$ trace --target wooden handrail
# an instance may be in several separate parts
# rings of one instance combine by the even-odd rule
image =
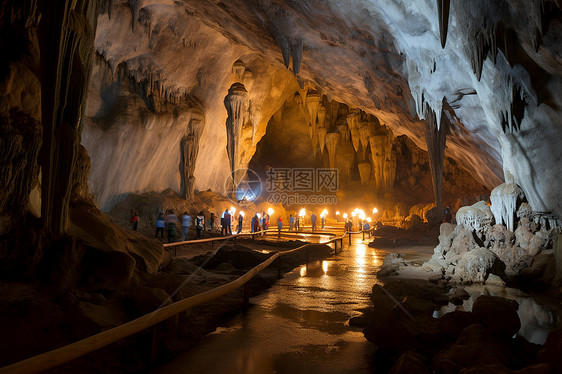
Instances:
[[[287,251],[277,252],[263,262],[256,266],[240,277],[231,282],[207,291],[173,303],[124,324],[62,347],[21,361],[4,367],[0,369],[0,374],[38,373],[58,366],[104,347],[110,344],[149,328],[173,316],[191,308],[224,295],[242,286],[278,258],[295,252],[312,245],[332,243],[336,238],[324,243],[310,243]]]
[[[342,236],[333,238],[327,242],[306,244],[290,250],[277,252],[264,261],[253,268],[240,277],[233,281],[205,292],[178,301],[163,307],[124,324],[54,350],[46,352],[4,367],[0,369],[0,374],[38,373],[58,366],[97,350],[122,339],[149,328],[173,316],[196,306],[224,295],[242,286],[278,258],[291,254],[310,246],[321,244],[330,244],[342,239],[347,235],[362,233],[363,230],[355,232],[344,232]],[[236,235],[256,235],[262,231],[254,233],[238,234]],[[216,240],[224,240],[231,237],[221,237]],[[190,241],[187,243],[200,242],[202,241]],[[325,232],[319,235],[326,235]]]
[[[188,244],[193,244],[202,243],[227,240],[238,237],[258,235],[262,233],[266,233],[266,230],[261,230],[261,231],[250,233],[245,233],[235,234],[227,236],[220,236],[208,238],[177,242],[163,244],[164,248]]]

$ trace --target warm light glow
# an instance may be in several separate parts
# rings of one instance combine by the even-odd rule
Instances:
[[[257,215],[258,219],[261,218],[261,214],[259,213],[255,214]]]
[[[378,213],[378,209],[376,207],[372,209],[374,210],[372,211],[374,215],[375,214]]]
[[[302,277],[306,276],[306,266],[301,266],[300,271],[300,276]]]
[[[270,208],[269,208],[267,212],[269,216],[270,214],[270,216],[274,213],[274,209]]]
[[[299,212],[299,216],[304,218],[306,214],[306,212],[304,208],[302,208]]]
[[[368,221],[369,223],[373,221],[372,220],[371,217],[368,217],[367,219],[367,223]]]
[[[356,212],[354,211],[352,211],[351,214],[352,217],[355,217],[356,216]]]
[[[328,270],[328,261],[322,261],[322,267],[324,274],[326,274]]]
[[[243,218],[245,216],[245,212],[244,211],[240,211],[239,213]]]
[[[364,220],[366,219],[366,215],[364,211],[362,209],[356,208],[352,213],[352,215],[353,217],[358,216],[359,219]]]
[[[229,210],[230,213],[233,217],[236,211],[236,208],[235,207],[231,207]]]
[[[328,215],[328,211],[325,209],[324,209],[321,214],[320,216],[322,217],[326,217]]]
[[[343,218],[346,219],[348,218],[348,214],[346,213],[344,213]]]

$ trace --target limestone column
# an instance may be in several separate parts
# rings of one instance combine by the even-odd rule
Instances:
[[[182,184],[181,189],[183,197],[187,200],[193,198],[194,194],[194,184],[195,182],[194,171],[199,149],[199,143],[200,135],[202,131],[204,122],[204,114],[197,110],[193,110],[191,117],[181,141],[181,161],[180,170],[182,178]]]
[[[226,122],[227,136],[227,152],[229,159],[231,171],[232,172],[239,168],[240,160],[240,149],[241,132],[246,118],[248,107],[248,93],[243,84],[239,83],[234,83],[229,90],[224,102],[226,108],[228,113],[228,117]]]
[[[435,113],[432,109],[428,108],[428,114],[426,124],[426,130],[425,137],[428,150],[431,171],[433,184],[435,202],[438,210],[442,209],[442,182],[444,159],[444,153],[446,142],[447,120],[445,116],[442,116],[441,124],[439,130],[437,127],[436,117]]]

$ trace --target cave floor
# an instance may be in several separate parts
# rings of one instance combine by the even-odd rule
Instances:
[[[363,241],[361,235],[355,235],[350,246],[345,238],[343,252],[326,260],[310,263],[294,269],[265,293],[251,299],[252,306],[248,312],[240,314],[208,336],[190,351],[180,355],[164,366],[153,372],[158,373],[290,373],[352,373],[371,372],[370,357],[374,351],[374,345],[364,339],[361,329],[348,326],[350,317],[360,316],[362,310],[369,307],[371,288],[377,281],[376,274],[387,251],[368,247],[368,239]],[[400,252],[406,261],[421,261],[433,254],[433,247],[403,248],[391,249]]]

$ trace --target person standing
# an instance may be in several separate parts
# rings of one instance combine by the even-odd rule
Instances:
[[[130,221],[132,224],[132,229],[135,231],[137,231],[137,229],[139,218],[139,213],[140,212],[136,211],[130,220]]]
[[[316,229],[317,215],[316,217],[315,213],[312,213],[311,217],[312,231],[313,233]]]
[[[188,238],[188,234],[189,228],[191,225],[192,218],[185,210],[184,213],[182,215],[182,241],[186,241]]]
[[[260,221],[257,215],[258,214],[256,214],[253,219],[253,232],[259,232],[260,230]]]
[[[197,238],[199,239],[202,238],[202,232],[204,229],[205,222],[204,215],[203,211],[200,211],[198,215],[196,217],[195,225]]]
[[[168,243],[175,242],[177,238],[177,229],[178,219],[173,210],[170,210],[169,213],[166,218],[167,224]]]
[[[283,224],[281,216],[279,216],[277,221],[278,231],[278,237],[280,237],[282,228],[283,226]]]
[[[291,214],[289,218],[289,231],[293,231],[293,227],[294,227],[295,220],[292,214]]]
[[[214,231],[215,228],[216,216],[214,213],[211,213],[210,218],[210,227],[211,231]]]
[[[323,214],[321,217],[321,223],[322,231],[325,227],[325,217]]]
[[[240,234],[242,230],[244,216],[243,215],[239,213],[238,220],[238,228],[237,233]]]
[[[232,235],[231,227],[232,221],[232,214],[227,210],[225,214],[226,233],[228,235]]]
[[[296,219],[296,226],[295,226],[297,233],[300,229],[300,216],[297,216]]]
[[[159,233],[160,234],[160,238],[161,242],[163,240],[164,230],[166,223],[165,217],[164,217],[163,213],[159,213],[159,215],[156,221],[156,231],[155,238],[158,238]]]
[[[452,214],[449,206],[448,205],[445,209],[444,213],[444,217],[443,221],[447,223],[450,223],[452,220]]]
[[[269,214],[264,213],[265,216],[264,221],[264,230],[268,230],[269,226],[270,218]]]

